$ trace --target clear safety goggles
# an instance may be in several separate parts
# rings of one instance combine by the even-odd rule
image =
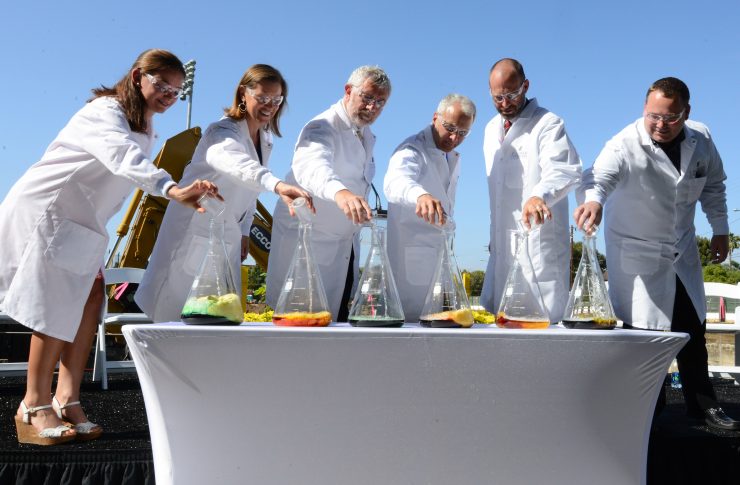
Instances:
[[[247,93],[260,104],[269,104],[273,106],[280,106],[284,100],[284,96],[276,96],[256,95],[254,90],[250,88],[247,88]]]
[[[685,110],[682,110],[680,113],[676,114],[663,115],[652,113],[646,113],[645,118],[654,123],[663,122],[670,125],[674,125],[678,123],[684,116]]]
[[[491,96],[496,103],[501,103],[505,100],[511,102],[513,101],[522,95],[524,88],[524,81],[521,86],[515,91],[498,95],[494,95],[491,91]]]
[[[164,81],[153,75],[148,73],[144,73],[144,74],[157,91],[167,96],[176,98],[180,96],[183,92],[183,88],[175,88],[170,85]]]

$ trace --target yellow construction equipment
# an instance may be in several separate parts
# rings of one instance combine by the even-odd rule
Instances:
[[[168,202],[165,198],[144,193],[137,188],[121,223],[116,231],[117,239],[105,267],[127,267],[146,268],[157,237]],[[190,161],[201,136],[201,128],[195,127],[182,132],[166,141],[154,161],[156,166],[165,170],[178,182],[181,178],[185,167]],[[261,268],[266,271],[270,247],[272,216],[258,200],[257,209],[250,232],[249,253]],[[109,311],[121,311],[120,303],[111,298],[109,304]],[[129,234],[119,260],[115,260],[119,245]]]
[[[154,245],[168,202],[166,198],[143,193],[140,189],[136,190],[123,220],[116,231],[118,237],[106,266],[113,267],[113,263],[116,252],[121,241],[129,232],[131,220],[134,219],[133,231],[127,242],[117,266],[122,267],[145,268]],[[156,166],[165,170],[178,182],[181,178],[185,167],[190,161],[201,135],[200,127],[194,127],[179,134],[167,140],[153,162]]]

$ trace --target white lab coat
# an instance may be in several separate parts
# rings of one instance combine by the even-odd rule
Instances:
[[[715,235],[729,234],[723,165],[707,127],[689,119],[684,126],[685,139],[681,144],[681,171],[680,175],[664,151],[653,144],[641,118],[629,125],[607,143],[592,167],[585,172],[578,195],[579,201],[596,201],[604,206],[605,238],[610,297],[618,318],[636,327],[653,329],[670,330],[675,294],[675,277],[680,277],[701,321],[707,317],[702,270],[695,235],[694,221],[696,202],[700,202]]]
[[[257,199],[261,191],[273,191],[280,180],[271,173],[267,166],[273,143],[271,132],[260,128],[261,164],[257,150],[249,135],[246,121],[225,117],[207,128],[194,153],[192,161],[185,169],[181,183],[187,185],[198,179],[209,180],[217,185],[225,203],[225,217],[224,240],[230,261],[237,292],[241,293],[241,238],[249,234]],[[202,214],[180,204],[169,204],[166,211],[146,272],[135,296],[136,303],[154,322],[179,321],[182,309],[207,251],[210,231],[210,218],[208,214]]]
[[[316,213],[312,227],[311,245],[327,295],[328,303],[334,319],[337,317],[346,279],[351,251],[354,246],[354,286],[356,286],[359,272],[359,231],[362,226],[354,225],[338,207],[333,197],[340,190],[346,189],[359,196],[366,197],[375,171],[373,152],[375,138],[368,125],[360,129],[353,127],[341,100],[307,123],[301,131],[296,146],[291,168],[286,178],[288,183],[298,184],[313,195]],[[291,263],[298,235],[298,219],[290,217],[288,209],[284,204],[278,203],[274,212],[271,245],[266,283],[267,287],[266,300],[274,309]]]
[[[529,239],[529,252],[550,321],[554,323],[561,319],[569,292],[569,214],[567,194],[579,182],[582,168],[581,161],[565,130],[562,119],[538,105],[537,100],[532,98],[513,123],[504,138],[503,117],[497,115],[486,126],[484,138],[484,152],[489,189],[490,209],[490,254],[480,301],[488,311],[497,312],[508,273],[513,263],[514,240],[511,231],[518,229],[516,211],[521,211],[525,202],[532,196],[542,197],[552,212],[552,220],[548,220],[538,229],[531,232]]]
[[[418,217],[415,212],[418,196],[429,194],[441,201],[443,208],[449,217],[453,217],[455,196],[460,170],[459,153],[455,151],[446,153],[436,147],[432,133],[432,126],[430,125],[417,134],[406,139],[393,153],[384,181],[384,192],[389,203],[388,216],[388,256],[399,291],[406,322],[418,322],[427,292],[432,282],[441,247],[445,240],[441,230]]]
[[[84,307],[96,275],[102,266],[108,242],[106,223],[120,208],[134,186],[161,196],[174,183],[168,174],[151,163],[149,156],[155,139],[154,134],[133,133],[116,99],[102,96],[87,104],[74,115],[49,146],[40,161],[33,165],[13,186],[0,207],[0,305],[11,318],[36,331],[66,341],[73,341],[77,332]]]

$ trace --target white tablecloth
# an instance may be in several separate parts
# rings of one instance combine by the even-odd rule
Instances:
[[[123,331],[137,366],[148,416],[157,484],[359,485],[418,484],[644,484],[649,430],[655,402],[669,364],[687,339],[686,334],[620,330],[580,331],[555,327],[538,331],[500,329],[484,326],[467,329],[428,329],[417,327],[374,329],[337,326],[309,329],[253,324],[231,327],[197,327],[178,324],[126,325]]]

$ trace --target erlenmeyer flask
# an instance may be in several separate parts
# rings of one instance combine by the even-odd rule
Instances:
[[[391,270],[386,248],[385,228],[376,224],[375,218],[367,224],[371,231],[371,244],[367,259],[363,269],[348,317],[349,323],[354,326],[377,327],[399,327],[403,325],[404,316],[396,284]]]
[[[531,230],[522,229],[510,232],[515,239],[515,259],[507,277],[496,319],[496,324],[500,327],[506,328],[537,329],[547,328],[550,324],[549,317],[545,307],[528,249],[528,242],[530,233],[540,229],[536,228]]]
[[[273,316],[273,324],[283,326],[326,326],[332,321],[323,284],[317,267],[314,263],[310,240],[311,236],[312,216],[305,199],[301,197],[294,200],[292,206],[299,221],[299,228],[298,239],[292,262],[281,291]]]
[[[472,312],[453,251],[454,223],[450,218],[442,227],[442,238],[439,258],[432,282],[427,294],[424,305],[420,314],[420,322],[422,326],[429,327],[453,328],[462,327],[471,327],[475,321]]]
[[[616,317],[610,301],[596,253],[596,234],[599,228],[595,226],[590,230],[584,233],[581,258],[569,296],[562,322],[567,328],[586,329],[612,329],[616,327]]]
[[[214,325],[237,324],[243,322],[243,312],[239,295],[236,288],[228,256],[224,242],[224,229],[223,204],[215,199],[209,199],[210,204],[203,204],[211,218],[210,223],[210,235],[208,248],[181,313],[181,320],[188,324]]]

